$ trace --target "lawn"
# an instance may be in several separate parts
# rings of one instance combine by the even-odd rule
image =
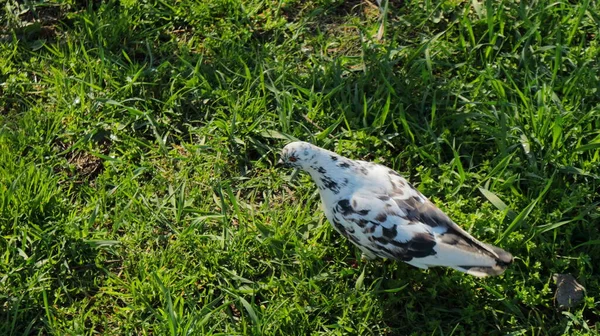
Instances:
[[[0,10],[0,335],[589,335],[600,333],[600,3],[595,0],[406,1],[391,0],[381,8],[372,0],[92,0],[8,1]],[[274,167],[280,147],[295,139],[306,140],[349,157],[383,163],[405,175],[415,186],[475,237],[512,252],[516,261],[502,276],[480,279],[445,268],[422,270],[403,263],[381,260],[362,263],[359,251],[332,229],[321,210],[317,190],[308,175]],[[587,289],[585,298],[570,309],[559,309],[555,301],[554,273],[571,274]]]

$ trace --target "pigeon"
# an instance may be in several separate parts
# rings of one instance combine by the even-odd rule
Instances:
[[[378,257],[402,261],[418,268],[425,269],[436,266],[450,267],[456,270],[478,277],[501,275],[513,261],[512,255],[500,248],[480,242],[460,227],[397,172],[385,166],[369,162],[350,159],[306,142],[298,141],[287,144],[282,150],[278,166],[301,169],[309,174],[318,187],[325,214],[335,230],[348,239],[362,251],[362,258],[370,260]]]

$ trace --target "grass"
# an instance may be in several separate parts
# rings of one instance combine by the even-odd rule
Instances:
[[[382,12],[369,0],[234,0],[10,1],[0,11],[0,271],[0,335],[152,334],[161,335],[370,335],[581,335],[598,334],[600,323],[600,232],[600,70],[599,3],[595,1],[390,1]],[[279,148],[296,137],[352,157],[380,162],[398,169],[456,221],[479,238],[511,251],[518,258],[504,276],[480,280],[446,269],[420,270],[405,264],[381,261],[361,264],[359,252],[334,232],[319,209],[318,193],[307,175],[293,181],[289,172],[273,169]],[[572,273],[587,289],[584,301],[568,311],[555,308],[553,273]]]

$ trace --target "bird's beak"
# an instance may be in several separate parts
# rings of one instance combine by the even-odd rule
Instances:
[[[285,164],[283,160],[281,159],[279,159],[275,166],[276,168],[280,168],[285,167]]]

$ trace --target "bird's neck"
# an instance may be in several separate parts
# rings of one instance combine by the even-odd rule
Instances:
[[[304,167],[304,170],[309,173],[319,189],[321,196],[325,198],[337,198],[342,190],[348,188],[349,185],[353,183],[350,172],[351,161],[332,152],[323,150],[319,155],[312,160],[308,165]]]

